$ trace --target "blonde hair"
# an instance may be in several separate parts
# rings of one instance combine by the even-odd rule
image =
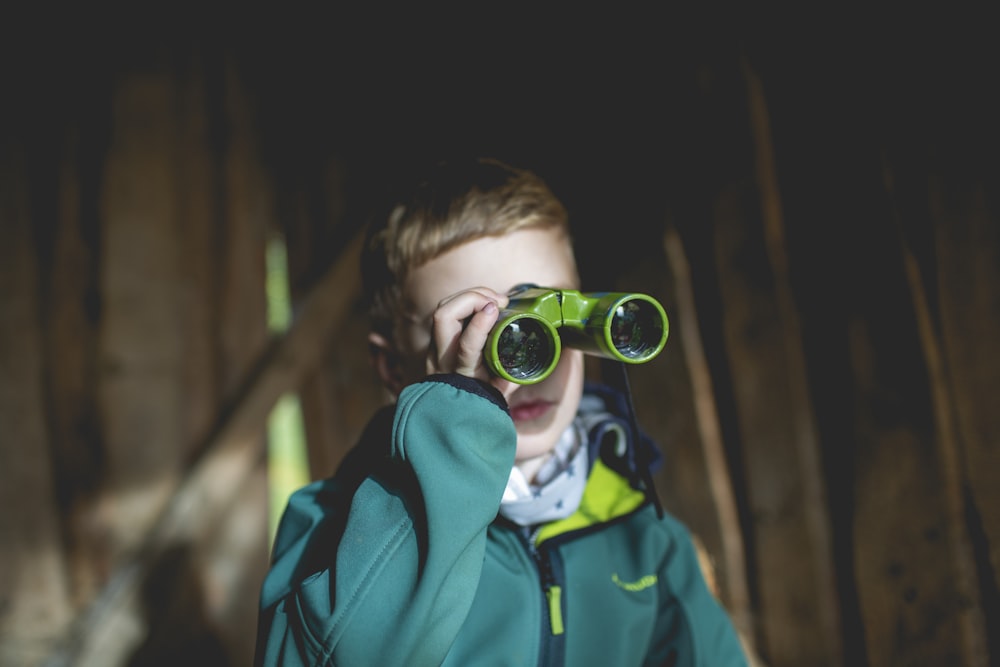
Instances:
[[[515,168],[493,159],[479,159],[464,163],[439,163],[409,191],[391,201],[384,214],[370,221],[361,260],[363,285],[368,301],[372,330],[391,337],[395,322],[402,314],[402,288],[410,272],[445,252],[465,242],[489,236],[500,236],[526,228],[562,228],[569,235],[566,209],[541,178],[529,171]]]

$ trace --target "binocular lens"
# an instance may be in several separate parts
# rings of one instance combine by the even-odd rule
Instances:
[[[663,320],[658,311],[651,303],[640,300],[629,300],[618,305],[612,318],[610,331],[613,344],[622,355],[632,359],[639,359],[656,350],[663,336]]]
[[[527,318],[521,318],[508,324],[500,334],[497,344],[497,357],[504,370],[512,377],[518,379],[531,379],[544,371],[553,363],[553,348],[549,341],[546,330],[538,320]]]

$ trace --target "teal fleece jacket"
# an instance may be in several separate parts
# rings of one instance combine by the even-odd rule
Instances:
[[[261,589],[256,665],[274,666],[325,665],[386,667],[540,665],[605,666],[654,665],[723,667],[747,664],[729,617],[706,588],[689,532],[670,515],[660,518],[643,493],[628,482],[628,465],[620,448],[609,446],[599,425],[591,431],[592,464],[580,508],[571,516],[527,531],[497,516],[500,502],[514,459],[516,433],[503,397],[488,385],[456,375],[440,375],[404,389],[395,405],[379,412],[333,478],[314,483],[293,494],[281,522],[272,553],[272,565]]]

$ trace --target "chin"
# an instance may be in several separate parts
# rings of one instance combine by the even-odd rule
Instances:
[[[515,421],[515,426],[518,436],[519,442],[525,439],[536,439],[543,436],[544,433],[552,428],[552,420],[550,415],[547,419]]]

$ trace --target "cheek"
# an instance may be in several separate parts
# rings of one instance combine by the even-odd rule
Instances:
[[[422,326],[418,323],[407,322],[398,324],[394,332],[400,349],[405,351],[407,354],[414,355],[421,351],[425,353],[430,341],[430,334],[429,327]]]
[[[423,378],[426,374],[426,360],[430,337],[429,332],[424,328],[414,324],[400,325],[396,330],[396,338],[398,345],[400,368],[404,376],[405,383],[409,384]]]
[[[571,350],[564,349],[557,368],[549,379],[558,390],[563,397],[562,401],[564,409],[571,410],[574,415],[582,392],[584,377],[584,364],[583,353],[577,350]]]

